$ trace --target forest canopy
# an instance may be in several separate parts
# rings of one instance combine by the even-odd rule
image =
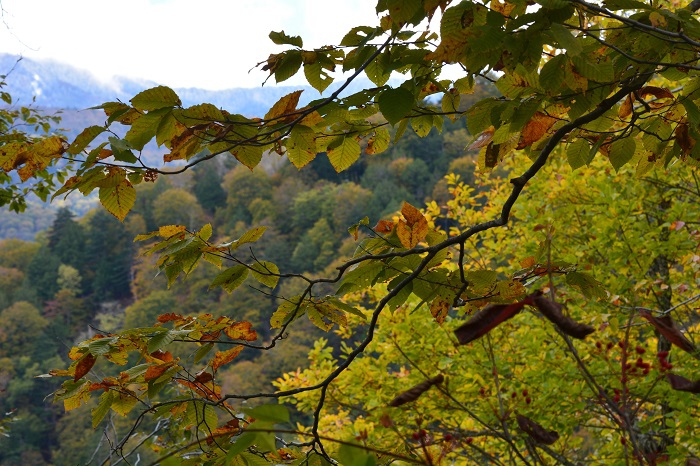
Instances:
[[[263,115],[245,116],[205,103],[184,108],[175,91],[162,85],[140,92],[129,101],[102,103],[106,124],[87,127],[71,142],[52,132],[50,122],[33,109],[0,109],[1,204],[20,212],[32,193],[45,200],[96,193],[103,208],[78,222],[62,210],[44,241],[20,248],[31,260],[25,269],[9,254],[0,259],[4,309],[0,314],[0,357],[10,360],[3,376],[14,403],[22,391],[11,386],[18,373],[61,381],[53,397],[67,412],[55,416],[74,430],[95,429],[94,445],[78,461],[174,464],[427,464],[698,464],[700,371],[698,343],[699,198],[700,80],[700,2],[612,0],[599,3],[580,0],[498,1],[378,0],[377,24],[355,26],[335,45],[307,50],[301,37],[271,31],[271,41],[286,48],[258,64],[278,83],[300,73],[324,97],[300,106],[301,89],[284,96]],[[89,299],[130,302],[120,322],[116,313],[104,312],[90,322],[93,330],[61,357],[13,361],[13,355],[45,351],[17,336],[62,330],[86,321]],[[149,165],[140,152],[152,140],[162,149],[162,165]],[[342,92],[361,76],[373,83],[359,93]],[[295,365],[308,351],[308,363]]]

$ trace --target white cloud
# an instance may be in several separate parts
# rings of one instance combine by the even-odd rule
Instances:
[[[4,20],[8,27],[0,30],[0,52],[21,54],[29,58],[55,60],[88,70],[104,81],[116,75],[155,81],[175,87],[196,87],[212,89],[259,86],[267,74],[258,70],[248,71],[271,53],[281,50],[266,37],[270,30],[283,30],[291,35],[302,35],[306,48],[339,42],[345,32],[355,25],[374,25],[377,21],[374,9],[377,0],[356,0],[352,2],[335,0],[184,0],[3,0]]]

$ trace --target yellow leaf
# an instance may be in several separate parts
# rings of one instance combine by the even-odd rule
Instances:
[[[182,225],[168,225],[164,226],[160,226],[158,231],[158,235],[166,239],[176,235],[177,234],[185,231],[186,227]]]

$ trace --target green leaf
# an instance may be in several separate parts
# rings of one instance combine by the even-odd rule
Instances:
[[[365,152],[370,155],[374,154],[378,154],[387,150],[390,144],[391,140],[391,136],[387,128],[381,127],[374,129],[374,134],[369,140]]]
[[[196,364],[202,360],[211,350],[214,346],[214,344],[212,343],[205,343],[195,352],[194,357],[194,361],[192,361]]]
[[[565,79],[565,70],[567,59],[565,55],[557,55],[549,60],[541,69],[539,79],[540,84],[546,91],[553,92],[560,88]]]
[[[333,82],[333,78],[327,74],[323,66],[318,60],[312,63],[304,63],[304,73],[306,78],[310,85],[320,93],[321,93]]]
[[[614,71],[612,61],[602,61],[594,63],[586,57],[582,55],[570,56],[570,60],[574,65],[576,69],[581,75],[590,80],[605,83],[613,81],[614,77]]]
[[[299,170],[312,161],[315,157],[317,153],[315,136],[316,138],[316,133],[309,127],[302,125],[297,125],[291,130],[287,145],[287,157]]]
[[[361,148],[359,142],[351,135],[337,137],[327,148],[327,155],[332,166],[338,173],[343,171],[348,168],[358,159],[361,152]]]
[[[377,464],[375,456],[363,448],[360,444],[352,445],[348,442],[341,445],[338,451],[338,456],[339,464],[346,466],[374,466]]]
[[[430,132],[433,127],[433,115],[427,114],[411,119],[411,125],[418,136],[422,138],[427,136]]]
[[[162,110],[153,111],[146,114],[135,120],[126,134],[124,139],[128,141],[135,150],[142,150],[145,145],[155,136],[162,119],[172,110],[168,109],[160,109]]]
[[[256,242],[258,240],[262,237],[267,228],[268,227],[262,226],[253,228],[245,233],[238,239],[231,242],[225,243],[218,246],[221,247],[227,247],[234,251],[244,244]]]
[[[632,159],[636,150],[636,141],[631,137],[626,137],[612,143],[610,148],[609,157],[611,163],[617,172],[618,170]]]
[[[478,293],[483,291],[487,291],[493,287],[494,287],[498,277],[498,272],[491,270],[479,270],[475,271],[472,271],[465,273],[465,277],[469,284],[470,289]]]
[[[251,272],[253,276],[257,281],[266,286],[273,289],[276,287],[279,280],[279,269],[274,263],[267,261],[260,261],[253,264]]]
[[[283,54],[282,58],[280,59],[274,72],[276,82],[279,83],[284,81],[294,76],[302,65],[302,56],[300,51],[296,50],[291,50]]]
[[[211,289],[220,286],[230,294],[233,291],[243,283],[248,276],[250,270],[245,266],[241,264],[228,268],[216,276],[209,287]]]
[[[147,347],[147,352],[152,353],[161,349],[168,345],[174,340],[175,336],[172,332],[168,331],[161,331],[149,339]]]
[[[387,121],[393,126],[409,114],[414,106],[415,100],[413,93],[402,87],[394,89],[387,89],[378,96],[377,103],[382,114]]]
[[[259,164],[262,159],[262,155],[264,151],[264,147],[258,146],[243,145],[231,151],[235,158],[245,166],[252,170],[254,168]]]
[[[588,163],[591,148],[589,144],[585,139],[580,138],[568,145],[566,152],[568,162],[572,169],[574,170],[583,166]]]
[[[292,45],[301,48],[303,47],[303,42],[300,36],[289,36],[283,30],[279,32],[273,31],[269,33],[269,37],[275,44],[282,45]]]
[[[247,415],[257,420],[274,423],[283,423],[290,422],[290,417],[288,409],[285,406],[277,404],[268,404],[266,405],[262,405],[244,410]]]
[[[157,110],[163,108],[183,105],[177,94],[171,89],[165,86],[158,86],[153,88],[143,91],[138,94],[131,99],[132,106],[138,110],[145,111]]]
[[[559,44],[561,49],[566,49],[569,56],[575,56],[580,54],[583,49],[581,44],[563,24],[553,23],[551,26],[551,31],[555,39]]]
[[[134,394],[120,392],[114,396],[112,401],[111,408],[113,410],[120,415],[125,416],[137,405],[138,399]]]
[[[116,393],[110,390],[105,392],[100,396],[100,400],[97,407],[93,408],[91,412],[92,416],[92,426],[95,430],[99,424],[104,418],[108,413],[112,405],[113,400]]]
[[[410,21],[416,14],[422,6],[422,2],[419,0],[387,0],[387,7],[392,18],[395,22],[404,23]]]
[[[112,186],[99,187],[99,199],[104,208],[122,222],[128,213],[134,206],[136,198],[136,191],[132,184],[125,178]]]
[[[106,130],[103,126],[90,126],[82,131],[76,138],[70,146],[67,151],[69,154],[76,155],[83,151],[97,136]]]
[[[271,328],[280,328],[291,318],[292,321],[297,319],[303,315],[306,309],[308,303],[301,300],[301,296],[295,296],[283,301],[273,314],[270,320]],[[293,316],[289,317],[291,313]]]
[[[467,111],[467,126],[470,134],[475,135],[479,134],[491,126],[491,112],[497,103],[495,99],[489,98],[478,102]]]
[[[605,298],[606,294],[602,284],[595,279],[595,278],[588,274],[580,272],[571,272],[566,275],[566,281],[568,285],[578,288],[585,297],[590,299],[599,298]]]

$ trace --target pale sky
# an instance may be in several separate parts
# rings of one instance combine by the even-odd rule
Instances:
[[[268,39],[269,32],[283,30],[289,35],[302,35],[305,49],[339,43],[345,33],[353,26],[379,24],[375,12],[376,0],[39,0],[0,0],[3,12],[0,28],[0,52],[18,54],[31,59],[51,59],[90,71],[101,80],[107,81],[114,75],[149,80],[174,87],[196,87],[213,90],[237,87],[258,87],[268,74],[258,70],[248,71],[271,53],[283,50]],[[284,83],[297,85],[303,82],[302,73]]]

